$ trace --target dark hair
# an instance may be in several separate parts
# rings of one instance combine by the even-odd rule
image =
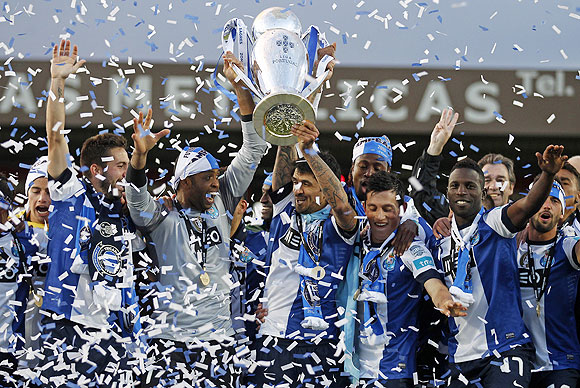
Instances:
[[[125,149],[127,148],[127,142],[125,138],[119,135],[108,133],[98,134],[85,140],[81,150],[80,159],[81,167],[86,167],[83,172],[86,177],[90,177],[90,171],[89,169],[92,164],[96,164],[104,168],[107,164],[102,161],[102,157],[110,156],[110,150],[119,147]]]
[[[516,178],[514,168],[514,163],[511,159],[499,154],[490,153],[483,156],[477,163],[481,169],[488,164],[502,164],[506,167],[508,174],[508,178],[511,183],[516,183]]]
[[[367,196],[371,192],[395,191],[397,198],[398,205],[402,205],[404,202],[404,198],[405,194],[403,184],[398,177],[394,174],[389,172],[383,171],[378,171],[369,177],[367,184]]]
[[[15,194],[14,187],[5,174],[0,172],[0,190],[1,194],[0,195],[4,197],[9,203],[11,205],[14,199]],[[0,205],[0,210],[5,208],[2,206],[4,205]]]
[[[484,174],[480,166],[473,160],[469,158],[465,158],[460,161],[457,162],[452,168],[450,172],[450,175],[454,171],[458,169],[471,169],[477,172],[480,177],[480,184],[482,191],[485,185],[485,181]]]
[[[577,191],[578,189],[580,192],[580,174],[576,168],[570,163],[566,161],[562,167],[563,170],[566,170],[573,174],[576,180]]]
[[[333,155],[326,151],[322,151],[317,153],[340,181],[341,175],[341,171],[339,163]],[[309,165],[305,159],[300,159],[295,162],[295,170],[303,174],[309,174],[314,175]]]

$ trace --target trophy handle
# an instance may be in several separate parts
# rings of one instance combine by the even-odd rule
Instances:
[[[256,87],[246,74],[234,64],[232,64],[232,67],[237,76],[257,97],[261,100],[265,97],[264,96]]]
[[[301,94],[303,98],[307,98],[323,84],[325,80],[329,73],[329,70],[327,70],[319,76],[304,89]]]

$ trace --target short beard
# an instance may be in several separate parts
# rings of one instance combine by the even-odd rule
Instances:
[[[558,222],[558,220],[557,219],[553,219],[551,223],[546,225],[540,223],[536,217],[535,217],[531,219],[531,223],[533,227],[537,232],[542,233],[546,233],[552,231],[556,226]]]

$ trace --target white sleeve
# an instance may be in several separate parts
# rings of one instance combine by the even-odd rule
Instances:
[[[507,216],[507,207],[511,205],[509,204],[503,206],[494,208],[487,212],[483,214],[483,219],[485,223],[493,229],[496,233],[505,238],[511,238],[515,237],[517,233],[517,229],[511,222]]]
[[[432,255],[426,247],[423,241],[415,239],[409,248],[401,257],[402,260],[405,265],[413,274],[414,278],[416,278],[423,273],[429,270],[437,270]]]
[[[563,248],[567,258],[571,266],[576,270],[580,270],[580,266],[578,264],[578,258],[576,257],[575,250],[576,244],[580,241],[580,237],[563,237]]]
[[[345,233],[350,233],[344,231],[337,225],[336,220],[334,216],[332,216],[331,219],[334,228],[336,232],[341,238],[343,241],[349,245],[354,245],[357,236],[359,232],[359,228],[357,227],[356,231],[353,232],[352,236],[349,237],[345,236]]]
[[[272,191],[270,195],[272,199],[273,203],[273,217],[275,217],[283,212],[287,208],[289,204],[293,203],[294,201],[293,187],[291,182],[279,188],[276,192]],[[292,216],[289,213],[288,216]]]
[[[48,187],[50,196],[52,201],[64,201],[75,196],[77,196],[84,192],[84,187],[80,179],[76,177],[76,172],[72,168],[68,168],[68,169],[64,171],[59,179],[50,181]],[[61,181],[62,178],[65,181]]]

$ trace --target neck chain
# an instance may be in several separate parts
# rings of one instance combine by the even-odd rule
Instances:
[[[209,285],[210,281],[209,275],[206,271],[207,249],[206,245],[207,239],[207,226],[205,218],[200,217],[200,221],[201,225],[198,232],[201,233],[201,255],[197,255],[198,263],[202,270],[199,279],[203,286]],[[194,228],[190,219],[187,215],[185,211],[177,200],[174,200],[174,205],[180,216],[185,222],[189,237],[189,243],[190,249],[195,253],[194,242],[196,239]]]
[[[536,310],[538,318],[541,311],[540,302],[547,289],[548,281],[554,259],[555,249],[558,238],[557,236],[552,245],[549,249],[547,258],[548,262],[544,266],[544,272],[539,281],[539,285],[536,281],[536,275],[540,273],[536,271],[535,264],[535,258],[533,257],[529,239],[526,238],[528,259],[528,272],[530,277],[536,300]]]

